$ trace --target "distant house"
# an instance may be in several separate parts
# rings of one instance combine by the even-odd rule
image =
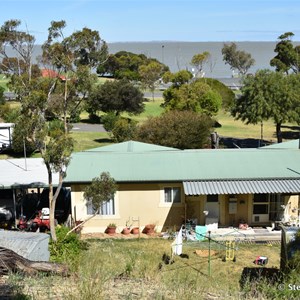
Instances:
[[[131,141],[72,154],[71,162],[67,169],[67,175],[64,181],[65,185],[71,187],[72,214],[77,221],[85,219],[93,214],[93,209],[83,198],[84,189],[92,180],[103,172],[109,172],[119,185],[114,198],[103,204],[100,214],[90,220],[84,225],[83,232],[103,232],[109,223],[116,223],[120,231],[128,222],[141,227],[154,222],[158,231],[164,231],[170,228],[178,227],[188,219],[199,225],[212,224],[219,226],[237,226],[241,221],[253,226],[269,225],[288,215],[290,220],[297,222],[298,218],[298,206],[300,190],[300,149],[294,145],[290,148],[228,149],[182,150]]]
[[[62,75],[59,74],[53,70],[49,69],[41,69],[41,73],[42,77],[47,78],[58,78],[62,80],[63,81],[67,80],[66,79],[66,77]]]

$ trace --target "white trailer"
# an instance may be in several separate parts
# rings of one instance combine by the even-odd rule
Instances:
[[[12,147],[12,136],[15,123],[0,123],[0,150],[2,150],[7,149]]]

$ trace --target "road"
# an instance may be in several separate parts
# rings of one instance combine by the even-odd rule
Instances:
[[[80,123],[74,123],[73,126],[72,131],[76,132],[106,132],[106,131],[103,126],[104,125],[98,124]]]

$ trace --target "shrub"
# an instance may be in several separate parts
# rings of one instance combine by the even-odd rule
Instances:
[[[170,111],[160,116],[150,118],[137,129],[136,139],[143,142],[155,144],[182,149],[195,149],[204,148],[209,142],[210,131],[212,126],[212,119],[205,115],[190,111],[178,111]]]
[[[112,128],[113,139],[117,142],[121,142],[129,140],[132,140],[135,134],[136,130],[137,122],[131,119],[119,118],[115,123],[113,129]]]
[[[49,250],[50,248],[50,255],[51,261],[59,262],[62,263],[66,263],[73,266],[76,266],[82,251],[87,249],[87,244],[79,239],[79,237],[76,233],[72,233],[68,235],[67,234],[70,229],[64,226],[57,226],[56,228],[57,242],[50,241]]]
[[[112,113],[108,113],[100,118],[103,124],[105,130],[109,132],[111,132],[112,131],[114,127],[116,122],[119,118],[115,113],[111,112]]]

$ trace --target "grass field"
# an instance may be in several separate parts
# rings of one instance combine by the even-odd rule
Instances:
[[[184,242],[183,247],[184,257],[174,256],[174,264],[165,264],[162,258],[164,253],[171,255],[171,246],[172,240],[165,240],[160,238],[136,239],[112,239],[88,240],[89,248],[80,259],[77,271],[67,278],[63,278],[55,276],[34,278],[14,278],[15,284],[22,287],[21,292],[26,295],[31,295],[32,299],[138,299],[167,299],[171,300],[226,299],[252,299],[246,297],[241,290],[240,285],[241,274],[245,268],[262,268],[253,264],[256,256],[263,255],[269,258],[269,267],[279,267],[280,252],[279,245],[272,245],[238,244],[236,252],[236,262],[230,261],[224,262],[225,248],[218,245],[211,245],[211,272],[209,276],[207,255],[197,255],[195,251],[203,253],[208,249],[208,242]]]
[[[261,124],[253,125],[247,125],[239,120],[235,120],[228,112],[220,111],[215,118],[221,125],[221,127],[215,129],[221,137],[240,139],[250,139],[261,140]],[[105,145],[112,142],[108,134],[100,132],[76,132],[71,134],[75,140],[75,151],[82,151],[88,149]],[[139,115],[121,114],[125,117],[129,117],[141,123],[147,120],[148,117],[155,116],[159,116],[164,110],[161,106],[163,99],[161,98],[155,98],[155,102],[150,99],[145,103],[145,111]],[[271,121],[267,121],[263,123],[263,139],[264,141],[273,143],[277,141],[275,133],[275,124]],[[295,139],[299,137],[299,132],[300,128],[295,124],[285,124],[282,126],[283,138],[286,140],[293,138]],[[84,111],[81,115],[81,119],[85,122],[88,118],[88,114]],[[16,107],[20,104],[16,102],[10,102],[11,107]],[[1,158],[5,158],[2,154]]]

